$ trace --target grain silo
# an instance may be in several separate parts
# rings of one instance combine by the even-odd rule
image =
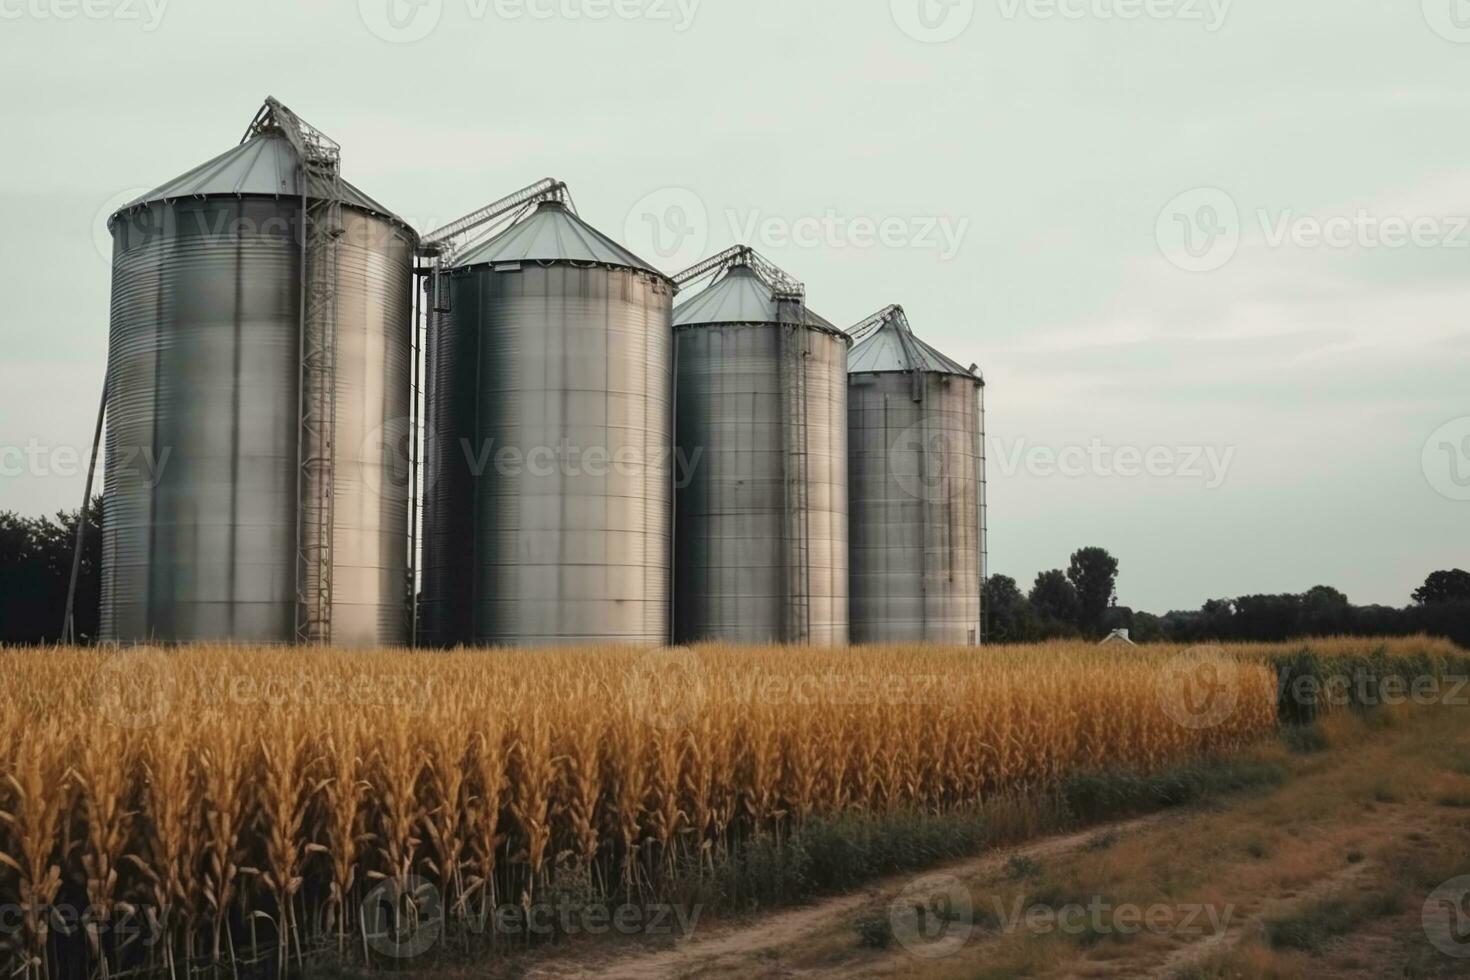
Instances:
[[[671,470],[672,285],[665,276],[578,217],[561,182],[547,180],[426,237],[427,246],[439,267],[429,360],[429,439],[424,546],[424,637],[429,643],[535,646],[588,644],[663,645],[669,641]],[[522,212],[510,226],[477,246],[461,239],[518,207]]]
[[[851,630],[854,643],[928,642],[971,646],[983,641],[981,597],[985,570],[983,379],[914,336],[902,307],[890,307],[850,331],[857,340],[849,359],[849,408],[851,527]]]
[[[403,643],[407,640],[408,512],[407,472],[412,350],[409,304],[415,234],[398,218],[340,177],[338,146],[270,99],[238,146],[130,203],[109,220],[114,249],[107,411],[102,606],[102,638],[120,642],[312,642],[359,646]]]
[[[847,357],[850,338],[806,307],[803,287],[748,248],[738,246],[675,277],[681,285],[713,276],[715,281],[675,310],[676,440],[677,461],[674,606],[676,642],[793,643],[844,645],[848,642]]]

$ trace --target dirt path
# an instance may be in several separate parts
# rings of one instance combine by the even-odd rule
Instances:
[[[975,976],[1042,976],[1105,980],[1188,976],[1318,976],[1346,980],[1373,980],[1386,975],[1440,978],[1467,976],[1466,963],[1436,950],[1421,924],[1426,896],[1452,876],[1470,874],[1470,732],[1460,713],[1446,713],[1375,722],[1344,717],[1328,730],[1328,748],[1298,756],[1278,747],[1270,757],[1287,775],[1281,784],[1173,811],[1025,843],[912,875],[896,876],[853,893],[735,923],[700,923],[689,939],[670,949],[573,949],[529,965],[515,976],[543,980],[610,978],[614,980],[846,980],[851,977],[944,980]],[[887,910],[901,893],[930,877],[955,880],[975,902],[972,915],[927,920],[932,939],[904,942]],[[1030,914],[1092,909],[1091,917],[1061,929],[1044,915],[1034,924]],[[1165,912],[1160,925],[1137,929],[1139,910]]]
[[[863,912],[892,899],[913,877],[899,877],[880,882],[865,890],[785,912],[774,913],[739,926],[722,928],[666,951],[593,961],[541,965],[527,975],[535,980],[580,980],[595,977],[616,980],[675,980],[692,977],[800,976],[804,980],[834,980],[855,976],[907,976],[918,964],[906,951],[876,952],[855,969],[855,963],[803,964],[776,961],[777,955],[824,942],[834,935],[850,935],[852,922]],[[1170,949],[1139,950],[1110,964],[1092,963],[1064,975],[1095,978],[1108,976],[1145,977],[1170,980],[1263,933],[1267,921],[1297,914],[1324,900],[1346,894],[1385,870],[1372,861],[1349,865],[1303,885],[1258,895],[1238,908],[1228,929]],[[1001,878],[1012,860],[1019,857],[1049,864],[1082,853],[1101,837],[1122,840],[1189,818],[1185,813],[1156,815],[1049,838],[938,868],[933,872],[971,881]],[[1411,813],[1402,809],[1380,812],[1375,819],[1355,824],[1358,831],[1382,836],[1407,834],[1424,824]],[[991,939],[977,934],[967,952],[978,954]]]
[[[909,875],[877,882],[866,889],[788,911],[772,913],[740,926],[711,930],[710,934],[686,941],[672,950],[583,964],[546,964],[527,972],[529,980],[571,980],[594,977],[609,980],[672,980],[696,974],[748,976],[751,964],[759,962],[766,951],[792,948],[835,930],[845,931],[857,913],[899,891],[915,876]],[[964,879],[1000,875],[1011,860],[1020,856],[1034,861],[1053,860],[1082,850],[1102,835],[1126,836],[1159,824],[1178,815],[1158,814],[1091,828],[1085,831],[1046,838],[933,869],[929,874],[947,874]],[[782,969],[781,976],[822,976],[825,971]],[[846,971],[836,970],[831,976],[844,976]]]
[[[1306,889],[1289,896],[1277,896],[1261,902],[1256,910],[1244,917],[1237,917],[1230,928],[1172,952],[1153,970],[1143,975],[1156,980],[1169,980],[1203,964],[1211,958],[1236,947],[1244,940],[1262,930],[1267,920],[1298,913],[1312,904],[1344,893],[1356,882],[1377,870],[1367,863],[1350,866],[1315,882]]]

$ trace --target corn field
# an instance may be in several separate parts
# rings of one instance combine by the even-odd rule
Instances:
[[[503,905],[530,904],[562,878],[588,880],[602,893],[647,897],[663,894],[682,877],[704,875],[752,837],[787,833],[811,819],[844,812],[945,811],[974,807],[997,795],[1043,793],[1070,773],[1113,767],[1148,769],[1245,748],[1276,729],[1276,691],[1273,670],[1239,651],[1213,659],[1210,676],[1232,695],[1200,725],[1171,707],[1173,649],[1105,650],[1080,644],[978,651],[907,648],[837,651],[708,648],[655,651],[301,652],[221,647],[103,653],[74,650],[0,652],[0,971],[27,976],[208,975],[285,975],[324,950],[360,962],[375,958],[362,901],[385,888],[410,916],[427,882],[451,919],[473,924]]]

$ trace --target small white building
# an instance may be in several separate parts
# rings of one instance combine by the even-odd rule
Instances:
[[[1128,629],[1115,629],[1108,636],[1101,641],[1099,645],[1105,645],[1122,644],[1130,646],[1137,646],[1131,639],[1131,631]]]

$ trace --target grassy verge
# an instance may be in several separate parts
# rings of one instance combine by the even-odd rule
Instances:
[[[863,927],[874,935],[879,904],[854,916],[845,936],[808,943],[810,951],[782,958],[779,967],[794,972],[839,968],[849,975],[900,975],[939,980],[982,977],[1159,975],[1200,980],[1286,980],[1306,976],[1375,980],[1380,977],[1444,978],[1467,975],[1464,963],[1435,948],[1420,922],[1428,895],[1451,878],[1470,872],[1470,820],[1457,802],[1470,791],[1470,733],[1464,710],[1406,708],[1335,714],[1306,730],[1284,729],[1287,743],[1265,753],[1259,771],[1285,774],[1259,783],[1238,776],[1243,792],[1231,792],[1229,777],[1196,799],[1207,803],[1215,793],[1228,806],[1199,806],[1169,821],[1051,859],[1017,862],[997,873],[964,881],[974,898],[973,931],[961,949],[933,961],[893,944],[885,950],[864,938]],[[1104,914],[1074,931],[1037,931],[1001,921],[986,910],[1081,908],[1093,902],[1112,909],[1128,906],[1178,912],[1204,908],[1196,934],[1178,933],[1179,917],[1157,933],[1122,930]],[[1151,788],[1146,780],[1109,781],[1101,792],[1088,776],[1086,797],[1129,810],[1133,800],[1159,800],[1174,792],[1170,778]],[[1215,915],[1229,940],[1216,947],[1204,940],[1218,934]]]
[[[1109,770],[1080,774],[1067,779],[1057,791],[1032,798],[1002,798],[976,810],[938,814],[907,811],[885,814],[855,814],[810,821],[782,840],[766,835],[749,842],[717,866],[715,874],[686,878],[680,899],[697,903],[709,914],[773,909],[852,890],[888,876],[929,869],[951,861],[1046,834],[1079,830],[1105,822],[1216,799],[1230,794],[1277,787],[1289,776],[1286,767],[1265,757],[1206,760],[1151,773]]]

